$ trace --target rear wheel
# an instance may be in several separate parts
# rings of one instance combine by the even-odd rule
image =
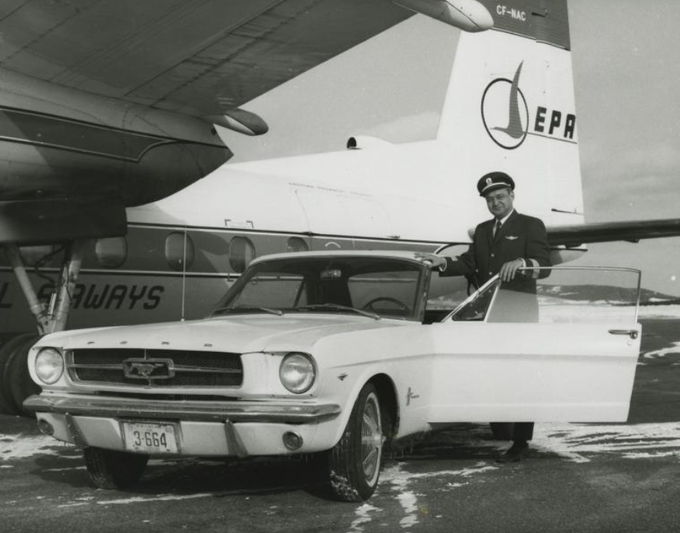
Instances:
[[[341,500],[354,502],[366,500],[373,494],[378,484],[384,439],[383,426],[389,427],[379,399],[377,391],[373,384],[368,383],[362,389],[353,408],[347,425],[339,443],[330,451],[329,462],[330,488],[333,494]]]
[[[148,461],[148,456],[104,449],[95,447],[85,447],[84,452],[84,458],[90,479],[97,488],[108,489],[123,489],[133,486],[141,477]]]

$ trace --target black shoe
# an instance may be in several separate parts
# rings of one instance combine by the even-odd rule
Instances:
[[[497,462],[504,463],[519,462],[528,456],[529,446],[527,442],[515,442],[508,450],[497,459]]]

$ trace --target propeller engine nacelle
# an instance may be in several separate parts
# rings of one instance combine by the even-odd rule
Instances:
[[[39,244],[83,238],[121,235],[126,231],[125,208],[155,201],[170,195],[200,179],[227,161],[233,154],[219,136],[212,122],[206,119],[86,93],[1,69],[0,99],[3,105],[0,116],[0,243]],[[253,134],[261,133],[267,125],[251,113],[235,110],[230,117]]]

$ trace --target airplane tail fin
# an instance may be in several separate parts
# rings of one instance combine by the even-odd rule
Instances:
[[[474,185],[479,177],[490,171],[501,170],[513,176],[517,185],[517,210],[542,217],[547,225],[576,224],[583,222],[583,205],[567,8],[567,0],[514,0],[511,7],[492,0],[479,0],[494,18],[494,28],[478,33],[461,32],[438,132],[437,140],[448,153],[454,167],[470,168],[474,175],[457,177],[457,184]]]

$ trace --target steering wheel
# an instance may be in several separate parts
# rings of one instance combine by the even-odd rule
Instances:
[[[396,305],[407,313],[410,313],[410,308],[405,304],[399,300],[395,298],[391,297],[380,296],[372,299],[361,307],[365,310],[370,310],[375,311],[372,306],[376,303],[381,301],[388,302],[392,303]]]

